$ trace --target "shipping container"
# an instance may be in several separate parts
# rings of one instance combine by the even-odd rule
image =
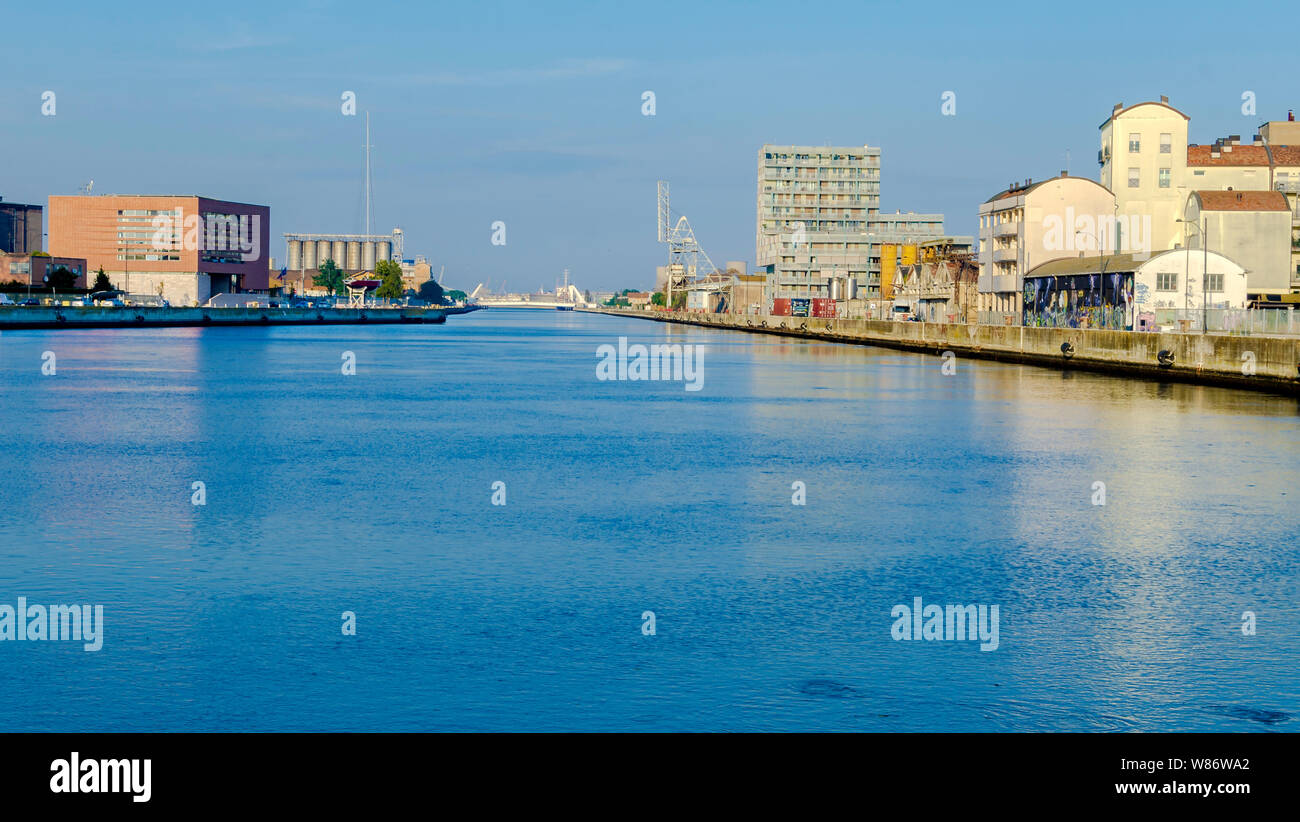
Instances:
[[[791,300],[788,298],[774,298],[773,302],[772,313],[773,316],[791,316]]]
[[[806,298],[793,298],[790,300],[791,306],[791,315],[797,317],[808,317],[810,313],[810,299]]]
[[[816,318],[836,318],[836,301],[832,299],[818,298],[812,299],[812,316]]]

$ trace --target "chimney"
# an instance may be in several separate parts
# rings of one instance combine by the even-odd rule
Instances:
[[[1293,122],[1295,119],[1293,110],[1288,110],[1288,122]]]
[[[1068,177],[1068,173],[1065,169],[1060,172],[1060,177],[1063,178]]]
[[[1232,135],[1228,138],[1231,145],[1235,146],[1240,144],[1240,135]]]
[[[1164,95],[1160,95],[1160,102],[1163,104],[1168,104],[1169,100],[1168,96]]]
[[[1258,146],[1263,145],[1263,139],[1260,134],[1256,134],[1253,138],[1253,145]]]
[[[1216,159],[1220,158],[1221,154],[1219,145],[1217,143],[1210,147],[1210,156],[1212,159]]]
[[[1031,184],[1032,186],[1032,178],[1027,178],[1025,182],[1025,187],[1028,188]]]

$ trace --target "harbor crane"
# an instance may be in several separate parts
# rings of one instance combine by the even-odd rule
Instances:
[[[672,223],[672,212],[670,208],[669,185],[668,181],[658,181],[657,214],[658,241],[669,245],[668,274],[665,289],[665,302],[671,308],[675,292],[686,290],[689,284],[699,280],[709,280],[711,288],[715,282],[718,290],[730,285],[729,278],[725,278],[698,242],[688,219],[685,215],[679,215],[676,224]]]

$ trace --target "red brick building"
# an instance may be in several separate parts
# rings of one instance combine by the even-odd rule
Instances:
[[[269,286],[270,219],[268,207],[193,196],[159,195],[98,195],[90,196],[50,196],[48,217],[50,254],[85,259],[87,272],[97,272],[101,266],[115,287],[132,294],[161,295],[175,305],[202,303],[216,293],[265,292]]]

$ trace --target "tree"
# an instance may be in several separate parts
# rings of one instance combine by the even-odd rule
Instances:
[[[418,291],[419,298],[431,304],[442,304],[444,301],[444,292],[441,286],[435,280],[431,279],[424,282],[420,287]]]
[[[102,266],[97,271],[96,278],[91,288],[92,292],[112,291],[113,287]]]
[[[445,299],[452,303],[464,301],[468,298],[468,295],[464,292],[460,290],[450,290],[445,292]]]
[[[381,260],[375,266],[374,273],[377,278],[382,280],[381,284],[376,291],[376,297],[383,298],[400,299],[403,295],[404,289],[400,264],[393,260]]]
[[[52,272],[48,274],[48,283],[53,289],[66,291],[75,288],[77,276],[65,267],[60,266]]]
[[[683,291],[678,291],[673,295],[672,306],[673,310],[684,308],[686,303],[686,293]]]
[[[652,294],[651,300],[651,304],[657,306],[665,306],[666,302],[665,294],[662,292],[656,292]]]
[[[327,259],[320,265],[317,275],[313,277],[313,285],[326,289],[330,294],[341,295],[345,292],[344,273],[337,267],[332,259]]]

